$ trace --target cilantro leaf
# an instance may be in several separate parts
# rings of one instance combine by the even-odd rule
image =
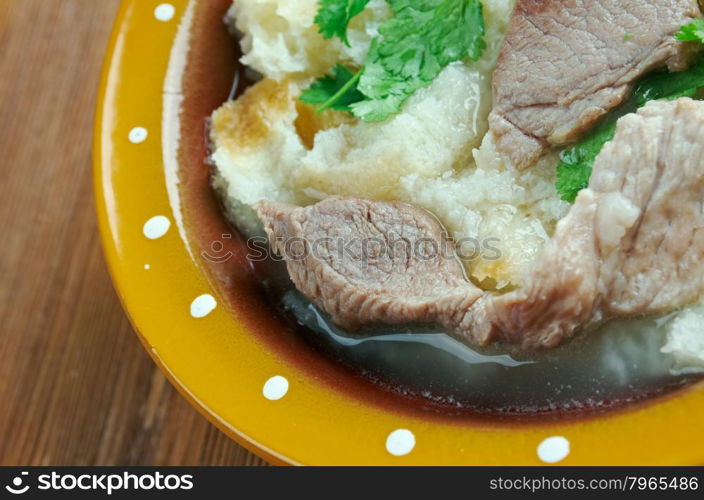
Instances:
[[[331,75],[318,80],[300,97],[304,102],[321,105],[319,111],[332,108],[347,111],[367,122],[380,122],[398,112],[409,97],[419,89],[429,85],[448,64],[465,59],[477,60],[485,50],[483,9],[480,0],[387,0],[394,15],[379,27],[379,36],[373,40],[362,69],[354,75],[341,65],[334,68]],[[363,10],[369,0],[320,0],[320,8],[316,20],[321,34],[328,39],[336,35],[347,43],[346,32],[349,20]]]
[[[704,58],[696,62],[686,70],[679,72],[672,73],[666,72],[660,72],[652,74],[643,78],[634,90],[634,95],[637,105],[641,106],[651,100],[662,99],[674,99],[685,96],[693,98],[700,86],[704,85]]]
[[[379,28],[380,37],[374,40],[366,59],[358,89],[368,98],[364,101],[353,105],[352,109],[355,115],[365,121],[382,121],[400,110],[405,101],[419,89],[429,85],[449,63],[465,59],[478,60],[486,46],[484,39],[485,32],[482,5],[479,0],[387,0],[394,15]]]
[[[613,139],[616,128],[616,118],[609,117],[577,144],[563,152],[560,157],[560,162],[557,169],[557,180],[556,187],[563,200],[570,202],[574,201],[579,191],[587,187],[591,175],[593,163],[605,143]]]
[[[681,41],[694,41],[704,43],[704,19],[695,19],[692,23],[685,25],[681,27],[679,32],[675,34],[675,38]]]
[[[330,39],[337,35],[345,45],[350,46],[347,34],[348,25],[352,18],[353,18],[362,12],[370,0],[319,0],[319,9],[315,21],[319,28],[319,33],[326,39]]]
[[[366,122],[381,122],[394,115],[400,112],[403,105],[407,98],[399,95],[392,95],[387,97],[371,100],[367,99],[353,104],[350,108],[353,114]]]
[[[407,99],[419,88],[423,86],[423,82],[415,78],[406,79],[400,76],[390,73],[383,65],[377,47],[378,43],[375,39],[372,43],[360,81],[359,87],[365,98],[351,106],[353,114],[364,121],[369,122],[380,122],[399,112]]]
[[[604,144],[612,140],[615,134],[617,120],[624,115],[635,111],[651,100],[664,99],[675,99],[686,96],[694,97],[699,89],[704,87],[704,58],[701,58],[687,70],[675,73],[661,72],[644,77],[636,86],[630,99],[625,103],[610,113],[590,132],[580,142],[562,152],[557,170],[557,180],[556,187],[563,200],[570,202],[574,201],[579,191],[587,187],[594,162]]]
[[[379,31],[383,38],[376,47],[378,57],[389,72],[408,78],[418,77],[425,80],[433,80],[442,68],[451,62],[467,58],[477,60],[485,48],[484,35],[484,25],[481,3],[477,0],[388,0],[394,15],[380,27]]]
[[[303,91],[299,99],[305,103],[319,106],[317,111],[321,112],[327,109],[331,109],[342,111],[351,112],[350,105],[364,99],[364,95],[359,92],[356,87],[356,83],[360,73],[354,74],[347,68],[343,65],[339,64],[331,70],[329,75],[318,79],[307,89]]]

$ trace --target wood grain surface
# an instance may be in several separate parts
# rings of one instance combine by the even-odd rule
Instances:
[[[227,438],[202,417],[172,388],[148,357],[126,319],[110,281],[101,252],[94,213],[91,178],[91,139],[97,86],[105,48],[119,0],[0,0],[0,227],[3,233],[0,242],[0,463],[4,465],[259,465],[265,463]]]

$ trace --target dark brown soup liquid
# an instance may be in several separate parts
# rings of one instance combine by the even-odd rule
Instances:
[[[294,325],[295,331],[324,354],[350,367],[374,383],[409,397],[424,399],[456,411],[465,410],[475,413],[505,415],[531,415],[557,412],[575,414],[609,409],[665,393],[694,381],[698,377],[673,374],[674,358],[660,352],[665,336],[665,328],[673,316],[613,321],[582,335],[567,345],[551,350],[528,352],[512,352],[499,346],[486,349],[473,348],[431,325],[378,326],[359,332],[347,332],[333,324],[328,317],[297,291],[288,277],[283,263],[269,261],[254,264],[274,308]]]

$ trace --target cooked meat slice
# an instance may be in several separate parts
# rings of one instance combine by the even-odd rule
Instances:
[[[286,257],[289,271],[297,287],[341,324],[437,322],[480,346],[497,341],[529,348],[556,346],[588,326],[612,317],[661,313],[696,301],[704,291],[704,102],[683,98],[676,101],[656,101],[618,121],[616,135],[596,159],[589,187],[581,191],[568,215],[558,225],[553,238],[535,264],[522,289],[503,295],[483,293],[466,280],[451,243],[439,224],[429,213],[407,204],[334,197],[306,209],[261,201],[256,208],[276,251]]]
[[[289,273],[296,287],[334,318],[337,323],[350,327],[374,322],[389,323],[431,322],[456,310],[464,310],[483,293],[467,281],[453,245],[438,221],[426,211],[407,204],[395,202],[377,202],[348,198],[332,198],[310,207],[300,208],[277,203],[260,202],[255,207],[276,252],[285,257]]]
[[[472,306],[456,329],[477,343],[485,344],[495,340],[522,344],[527,347],[548,347],[561,343],[579,330],[602,320],[619,316],[663,313],[696,301],[704,291],[704,102],[684,98],[673,102],[656,101],[648,104],[637,113],[625,116],[619,122],[614,140],[606,145],[596,160],[588,189],[581,191],[567,216],[559,223],[555,235],[536,264],[526,286],[518,291],[501,296],[486,296]]]
[[[693,45],[677,41],[673,35],[684,25],[700,14],[696,0],[517,0],[494,75],[494,108],[490,116],[490,126],[499,150],[507,161],[519,168],[529,167],[539,158],[548,145],[562,145],[575,140],[605,113],[625,100],[630,93],[634,81],[649,71],[666,66],[671,70],[684,70]]]

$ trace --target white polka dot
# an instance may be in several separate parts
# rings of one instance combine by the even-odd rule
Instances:
[[[556,463],[565,459],[570,454],[570,443],[565,437],[559,436],[554,436],[548,438],[541,442],[537,449],[538,458],[546,463]]]
[[[147,238],[152,240],[157,239],[165,235],[169,229],[170,225],[170,221],[167,217],[159,215],[160,216],[155,216],[146,221],[143,227],[143,233]]]
[[[138,144],[143,142],[147,139],[148,135],[148,131],[143,127],[136,127],[131,129],[128,135],[129,141],[135,144]]]
[[[190,313],[192,317],[197,318],[202,318],[206,316],[212,312],[216,308],[217,304],[215,299],[212,295],[208,294],[203,294],[192,301],[190,308]]]
[[[283,398],[286,394],[288,392],[289,384],[288,380],[282,376],[274,376],[267,380],[263,387],[262,393],[266,399],[274,401]]]
[[[162,3],[155,8],[154,13],[155,18],[160,21],[165,22],[170,20],[174,17],[175,9],[173,5],[166,3]]]
[[[412,451],[416,444],[414,435],[410,430],[404,429],[397,429],[389,434],[386,441],[386,449],[391,455],[398,456],[403,456],[408,454]]]
[[[149,270],[151,268],[150,264],[145,264],[144,267],[145,270]]]
[[[22,480],[20,477],[16,477],[12,479],[14,480],[12,481],[14,486],[19,486],[22,484]]]

